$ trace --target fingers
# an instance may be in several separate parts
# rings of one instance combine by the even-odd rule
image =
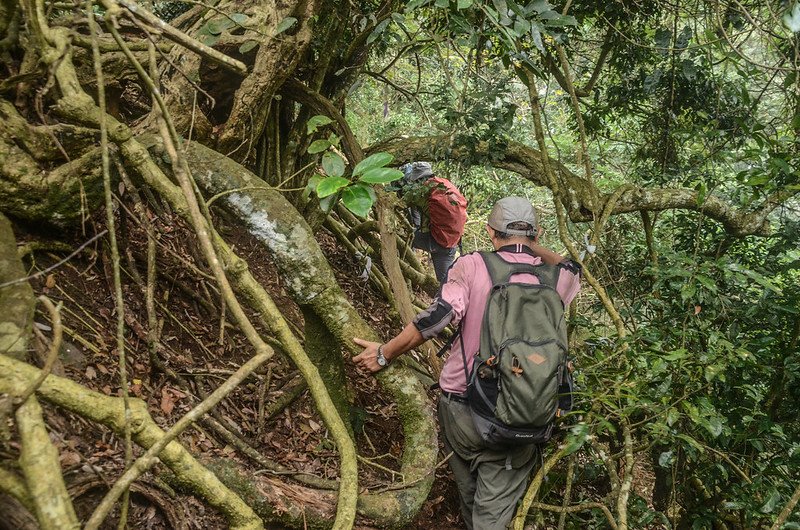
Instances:
[[[354,337],[353,342],[360,346],[364,347],[368,346],[371,342],[360,338]]]

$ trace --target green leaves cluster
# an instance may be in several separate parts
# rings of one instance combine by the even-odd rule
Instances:
[[[329,211],[338,199],[352,212],[361,217],[366,217],[377,198],[372,185],[389,183],[402,178],[403,172],[386,166],[394,159],[393,155],[383,152],[376,153],[359,162],[353,169],[349,178],[345,178],[346,162],[335,149],[339,145],[340,138],[332,132],[327,138],[314,140],[308,149],[309,154],[323,153],[321,163],[324,174],[317,174],[310,179],[306,189],[306,195],[315,192],[320,200],[320,204],[324,211]],[[315,133],[319,127],[333,123],[327,116],[318,115],[311,118],[306,125],[309,134]]]

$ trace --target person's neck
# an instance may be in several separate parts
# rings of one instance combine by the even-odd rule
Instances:
[[[532,249],[534,242],[527,238],[516,238],[512,237],[512,238],[501,240],[496,240],[493,242],[495,251],[499,250],[500,248],[505,247],[511,245],[521,245]]]

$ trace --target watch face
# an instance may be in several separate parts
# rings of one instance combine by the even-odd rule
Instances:
[[[383,355],[382,354],[378,354],[377,359],[378,364],[383,367],[387,365],[387,361]]]

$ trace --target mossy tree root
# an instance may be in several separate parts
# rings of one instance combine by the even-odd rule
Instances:
[[[41,529],[79,528],[77,517],[60,471],[58,452],[51,442],[38,401],[29,391],[37,381],[35,380],[15,395],[22,400],[15,414],[20,441],[20,465],[25,481],[27,495],[22,495],[19,483],[14,484],[13,475],[6,473],[4,478],[13,483],[6,488],[29,500]],[[6,320],[0,323],[0,348],[6,346],[13,357],[23,359],[26,354],[35,300],[29,283],[25,282],[0,288],[0,312]],[[0,282],[12,281],[24,276],[24,271],[16,250],[16,241],[7,218],[0,214]],[[5,414],[0,414],[0,422],[6,423]]]
[[[159,459],[172,470],[181,485],[221,512],[232,528],[261,528],[261,520],[241,498],[227,487],[210,471],[201,464],[178,442],[172,441],[159,455]],[[121,398],[110,397],[90,390],[65,378],[49,375],[37,390],[37,395],[47,401],[110,428],[119,436],[123,433],[125,422],[124,405]],[[15,396],[20,395],[37,377],[41,370],[34,367],[0,354],[0,391]],[[146,402],[132,398],[130,422],[133,440],[142,447],[149,448],[159,441],[165,433],[154,421],[148,412]]]
[[[293,299],[300,305],[311,307],[328,329],[349,352],[357,353],[361,350],[351,340],[355,336],[377,341],[381,340],[350,303],[339,285],[310,228],[296,209],[277,191],[265,189],[264,182],[236,162],[197,143],[186,143],[186,156],[200,188],[209,196],[225,193],[217,202],[243,223],[254,237],[267,248],[275,261]],[[368,514],[365,506],[359,499],[359,511],[385,526],[400,526],[413,518],[426,498],[433,480],[430,470],[436,465],[437,448],[433,409],[423,387],[414,373],[402,363],[398,363],[378,374],[378,381],[397,403],[405,437],[405,446],[400,469],[406,482],[413,483],[412,487],[376,494],[376,503],[382,506],[377,512]]]

